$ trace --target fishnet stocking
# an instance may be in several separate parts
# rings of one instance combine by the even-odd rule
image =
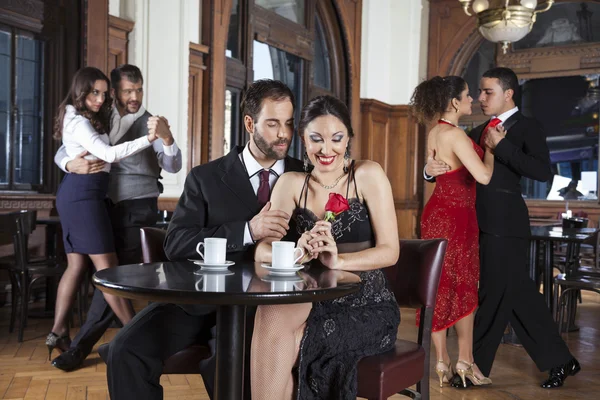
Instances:
[[[253,400],[283,400],[292,399],[294,384],[292,369],[297,361],[299,350],[307,319],[312,308],[312,303],[301,304],[266,306],[259,306],[256,314],[251,349],[251,391]]]

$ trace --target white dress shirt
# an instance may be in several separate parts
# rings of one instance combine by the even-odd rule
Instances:
[[[182,168],[181,154],[175,142],[170,146],[164,145],[161,139],[157,139],[151,144],[159,160],[159,166],[166,171],[172,173],[176,173]],[[127,114],[121,117],[116,107],[113,108],[111,118],[111,130],[108,138],[111,145],[113,145],[130,129],[133,124],[139,117],[143,116],[146,111],[144,107],[140,106],[138,112],[131,114]],[[55,163],[66,173],[70,173],[65,166],[68,162],[73,160],[78,153],[73,155],[69,152],[64,152],[66,149],[64,143],[55,155]],[[111,169],[109,166],[107,172]],[[163,153],[166,157],[162,157]],[[84,157],[90,159],[92,158]]]
[[[101,159],[106,163],[101,171],[110,172],[110,163],[114,162],[136,153],[152,145],[146,136],[115,146],[110,146],[108,135],[98,133],[91,124],[90,120],[77,113],[75,108],[71,105],[67,105],[64,116],[62,136],[62,142],[68,156],[73,158],[84,151],[90,152],[84,158],[91,160]]]
[[[262,167],[254,157],[249,149],[249,142],[239,156],[248,174],[254,193],[257,194],[260,182],[259,172],[263,170],[270,170],[269,183],[271,190],[279,177],[281,175],[285,172],[285,164],[284,160],[278,160],[269,168]],[[244,245],[250,245],[254,244],[249,228],[249,223],[246,223],[244,231]]]

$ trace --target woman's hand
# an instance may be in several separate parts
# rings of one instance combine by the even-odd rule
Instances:
[[[339,261],[337,245],[331,233],[331,223],[323,221],[317,221],[311,232],[312,235],[317,235],[308,241],[308,245],[312,246],[312,250],[313,254],[317,254],[320,262],[325,266],[331,269],[339,269]]]
[[[303,264],[313,260],[317,257],[317,253],[313,253],[313,246],[308,242],[318,235],[309,232],[311,231],[305,231],[299,239],[296,247],[300,248],[304,251],[304,255],[301,260],[298,261],[299,264]]]

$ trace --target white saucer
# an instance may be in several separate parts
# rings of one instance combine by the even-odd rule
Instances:
[[[293,275],[298,271],[304,268],[304,265],[300,264],[297,264],[292,267],[283,268],[279,267],[274,267],[269,263],[264,263],[260,265],[269,271],[270,274],[275,275]]]
[[[292,275],[288,274],[284,275],[277,275],[271,273],[261,278],[262,281],[269,282],[291,282],[295,283],[304,281],[304,279],[297,275]]]
[[[204,270],[223,270],[235,264],[235,262],[231,261],[225,261],[225,263],[221,264],[208,264],[203,261],[204,260],[199,260],[189,259],[189,261],[191,261],[196,264],[201,266]]]
[[[227,269],[223,269],[221,268],[217,269],[213,269],[209,267],[201,267],[199,271],[194,271],[193,274],[197,275],[218,276],[227,276],[234,275],[235,273]]]

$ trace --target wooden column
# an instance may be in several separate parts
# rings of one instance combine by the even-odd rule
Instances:
[[[187,144],[188,150],[188,162],[187,169],[188,171],[195,166],[207,161],[208,157],[206,149],[202,145],[209,143],[203,129],[203,84],[206,68],[204,58],[208,57],[209,51],[208,46],[190,43],[189,67],[188,108],[188,140]]]
[[[84,35],[85,39],[84,44],[84,65],[98,68],[106,74],[109,75],[108,64],[108,16],[108,0],[85,0],[85,6],[84,10],[85,14],[84,20],[85,22]]]
[[[108,31],[108,48],[107,71],[109,74],[115,67],[128,62],[128,35],[133,30],[134,22],[130,21],[110,15],[109,14],[108,19],[109,26]]]
[[[346,48],[349,66],[349,80],[350,84],[348,95],[353,127],[357,127],[361,126],[360,76],[361,54],[361,48],[362,6],[362,0],[333,0],[339,13],[339,14],[347,48]],[[354,158],[359,159],[368,158],[362,149],[361,131],[366,132],[363,130],[355,129],[356,136],[354,140],[352,152]]]
[[[208,70],[204,83],[205,91],[205,99],[203,107],[203,119],[202,130],[210,139],[206,144],[208,159],[215,159],[223,155],[224,126],[224,115],[226,76],[225,72],[226,62],[225,52],[226,48],[229,22],[232,5],[232,0],[206,0],[202,2],[204,8],[202,12],[202,44],[210,48],[210,53],[206,59]]]

